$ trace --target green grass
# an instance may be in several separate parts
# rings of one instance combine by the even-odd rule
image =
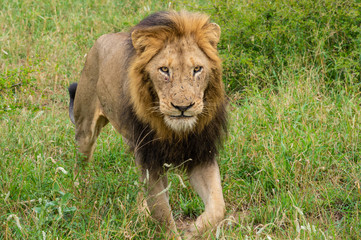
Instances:
[[[222,40],[219,47],[224,63],[224,77],[230,97],[229,135],[219,156],[224,195],[227,209],[226,218],[214,233],[213,238],[226,239],[361,239],[361,154],[360,39],[360,10],[358,1],[315,1],[309,6],[302,1],[274,1],[264,5],[262,0],[249,1],[194,2],[176,1],[169,6],[176,9],[200,10],[210,14],[223,27]],[[84,56],[97,38],[104,33],[126,30],[151,12],[168,8],[170,3],[149,0],[141,2],[77,0],[71,3],[55,1],[19,1],[1,2],[0,21],[0,174],[0,239],[161,239],[165,236],[157,231],[157,225],[145,212],[138,209],[137,198],[141,185],[132,155],[111,126],[105,127],[98,140],[93,162],[83,172],[88,180],[75,187],[73,170],[76,163],[76,145],[74,139],[74,128],[67,115],[68,98],[66,88],[72,82],[77,81],[85,60]],[[201,213],[204,207],[199,197],[192,191],[186,178],[175,170],[169,174],[171,205],[177,222],[188,222]]]

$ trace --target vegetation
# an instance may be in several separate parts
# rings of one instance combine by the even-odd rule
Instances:
[[[360,27],[361,19],[360,11],[361,5],[359,1],[320,0],[312,1],[305,0],[297,1],[245,1],[241,2],[233,0],[229,1],[215,1],[210,14],[222,25],[224,36],[220,47],[225,59],[225,76],[230,90],[239,90],[248,85],[256,83],[261,86],[277,84],[281,79],[281,74],[286,70],[292,68],[295,61],[300,63],[301,67],[311,66],[321,71],[322,80],[331,88],[338,86],[347,87],[358,91],[361,80],[360,72],[361,68],[361,31]]]
[[[157,231],[157,224],[138,208],[138,193],[141,186],[132,156],[120,137],[109,124],[99,138],[93,162],[83,171],[88,179],[75,186],[76,147],[74,139],[74,128],[67,116],[68,97],[66,89],[69,84],[78,80],[88,50],[99,36],[109,32],[124,31],[152,12],[171,8],[206,12],[222,27],[222,39],[219,47],[224,63],[224,79],[230,99],[229,134],[219,158],[227,210],[226,218],[213,233],[212,239],[361,239],[361,113],[360,109],[361,57],[361,3],[355,0],[245,1],[185,1],[163,2],[151,0],[139,1],[105,1],[76,0],[71,2],[61,1],[1,1],[0,22],[0,150],[0,239],[160,239],[165,236]],[[183,174],[173,171],[169,174],[171,205],[179,225],[184,226],[204,209],[201,200],[191,189]]]

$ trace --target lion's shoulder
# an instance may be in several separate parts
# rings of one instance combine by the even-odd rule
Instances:
[[[134,54],[131,41],[130,34],[126,32],[121,32],[117,33],[113,33],[105,34],[99,37],[96,41],[94,48],[96,48],[97,53],[101,59],[106,59],[106,58],[115,54],[123,56],[134,55]]]

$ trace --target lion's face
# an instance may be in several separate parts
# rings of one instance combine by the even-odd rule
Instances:
[[[177,132],[190,131],[196,125],[199,115],[203,113],[204,109],[204,93],[208,83],[208,77],[210,73],[209,65],[209,60],[192,38],[184,38],[165,45],[163,49],[155,56],[154,56],[145,69],[149,75],[159,99],[159,104],[157,107],[164,119],[164,122],[172,129]]]

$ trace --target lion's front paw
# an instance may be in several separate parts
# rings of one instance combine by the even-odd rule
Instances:
[[[190,225],[184,230],[183,237],[184,240],[197,239],[197,238],[203,231],[203,229],[200,229],[200,226],[197,226],[197,222],[194,222]]]

